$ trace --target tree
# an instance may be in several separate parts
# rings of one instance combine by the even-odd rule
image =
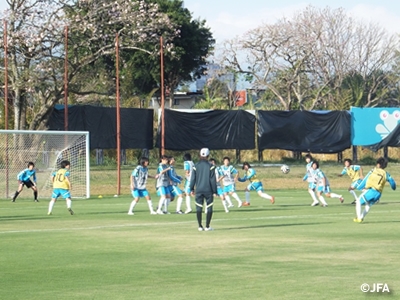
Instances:
[[[174,46],[173,51],[166,52],[164,58],[164,72],[165,84],[170,96],[170,106],[172,107],[174,92],[179,85],[186,81],[192,81],[196,78],[200,77],[206,69],[207,58],[212,52],[215,41],[212,36],[210,29],[205,26],[205,21],[199,19],[193,20],[190,11],[183,7],[183,1],[179,0],[150,0],[159,5],[161,11],[168,15],[171,20],[179,26],[179,35],[172,40]],[[151,60],[142,53],[136,52],[128,58],[129,54],[125,56],[127,63],[134,74],[132,74],[132,90],[139,92],[146,93],[159,86],[160,78],[160,57],[154,57]],[[150,73],[152,78],[148,74]]]
[[[387,94],[376,92],[385,90],[384,86],[388,84],[390,67],[393,62],[395,51],[398,46],[398,40],[375,23],[363,24],[346,15],[343,9],[320,9],[309,6],[303,11],[297,14],[291,19],[282,18],[274,24],[266,24],[247,32],[243,37],[226,42],[223,58],[225,64],[241,73],[246,74],[255,88],[270,90],[283,109],[287,110],[295,108],[306,109],[323,108],[340,98],[343,91],[344,80],[352,76],[360,75],[363,80],[363,90],[365,97],[364,106],[373,106],[383,102]]]
[[[76,78],[86,69],[91,67],[103,57],[114,55],[115,51],[115,38],[117,31],[120,37],[120,48],[146,52],[150,55],[158,55],[159,50],[158,41],[161,33],[168,42],[171,37],[177,34],[176,29],[168,16],[158,11],[158,6],[144,1],[106,0],[79,0],[75,1],[63,0],[7,0],[10,8],[3,13],[2,20],[6,19],[10,27],[8,32],[10,65],[10,89],[13,96],[14,106],[14,129],[23,129],[27,127],[27,108],[31,110],[29,129],[40,129],[44,128],[55,104],[63,98],[64,89],[63,78],[64,48],[64,29],[67,24],[70,32],[68,42],[70,49],[68,59],[69,72],[67,81],[71,82]],[[86,87],[87,90],[78,89],[71,92],[87,94],[97,92]],[[154,46],[150,49],[145,49],[140,46],[145,42]]]

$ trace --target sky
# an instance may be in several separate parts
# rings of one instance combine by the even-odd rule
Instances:
[[[271,1],[265,0],[246,0],[242,1],[222,0],[184,0],[184,6],[191,12],[193,17],[206,20],[206,25],[210,28],[217,43],[221,43],[224,40],[233,38],[241,35],[247,31],[258,27],[265,23],[269,23],[273,24],[277,20],[283,17],[289,17],[295,13],[301,11],[309,5],[320,8],[330,7],[331,9],[342,8],[351,16],[362,21],[368,22],[373,21],[385,28],[391,33],[400,33],[400,0],[364,0],[360,1],[354,0],[337,0],[333,1],[319,0],[304,1],[284,0]]]
[[[333,9],[341,7],[345,9],[351,16],[361,20],[376,22],[386,29],[391,33],[400,33],[400,0],[337,0],[333,1],[321,0],[298,1],[292,0],[246,0],[242,1],[222,0],[183,0],[186,8],[191,12],[193,17],[206,20],[206,25],[210,28],[217,43],[221,43],[225,40],[239,36],[247,31],[258,27],[265,23],[273,23],[278,19],[285,17],[289,17],[295,13],[301,11],[309,5],[321,8],[329,7]],[[0,12],[8,7],[5,0],[0,0]]]

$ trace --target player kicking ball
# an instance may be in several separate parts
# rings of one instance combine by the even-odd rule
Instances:
[[[379,201],[381,196],[386,182],[389,182],[392,190],[396,190],[396,183],[389,173],[384,170],[387,166],[387,160],[381,156],[376,163],[376,167],[368,173],[359,186],[358,189],[364,189],[363,193],[359,197],[356,201],[356,217],[353,221],[357,223],[361,223],[370,210],[371,206]],[[363,205],[365,206],[363,211],[361,211]]]
[[[251,183],[246,187],[245,191],[245,195],[246,201],[243,205],[245,206],[249,206],[250,204],[250,191],[256,191],[259,196],[265,199],[270,200],[271,204],[275,204],[275,197],[268,194],[264,193],[262,182],[257,178],[256,171],[252,168],[248,162],[244,162],[242,168],[245,172],[245,176],[242,178],[238,178],[238,181],[242,182],[246,182],[248,179]]]

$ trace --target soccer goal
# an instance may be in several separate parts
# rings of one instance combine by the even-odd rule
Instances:
[[[34,162],[36,170],[37,184],[40,199],[46,198],[50,199],[52,191],[52,182],[51,177],[52,173],[60,168],[61,161],[66,160],[70,161],[70,179],[72,184],[71,197],[90,198],[90,168],[89,132],[65,131],[38,131],[16,130],[0,130],[0,186],[1,198],[11,198],[18,186],[17,178],[17,174],[21,171],[27,168],[28,162]],[[29,195],[25,188],[21,196]]]

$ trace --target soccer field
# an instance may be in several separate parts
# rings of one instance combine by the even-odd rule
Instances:
[[[128,216],[127,212],[131,199],[128,195],[116,198],[110,197],[73,201],[74,216],[69,215],[64,201],[58,201],[51,216],[47,216],[48,199],[33,203],[27,190],[14,204],[7,200],[0,200],[0,262],[1,272],[0,299],[240,299],[365,299],[378,294],[361,292],[361,284],[387,284],[392,299],[400,298],[399,224],[400,202],[396,192],[386,187],[381,202],[373,206],[363,224],[353,223],[354,207],[346,190],[336,190],[348,198],[343,205],[336,199],[327,199],[329,207],[310,207],[311,200],[306,189],[266,191],[277,197],[274,205],[252,193],[251,206],[232,209],[229,214],[225,213],[218,198],[215,203],[212,225],[215,230],[210,232],[197,232],[196,214],[180,215],[151,215],[143,198],[136,207],[134,216]],[[174,212],[176,203],[172,202],[169,211]],[[239,193],[243,200],[245,194]]]

